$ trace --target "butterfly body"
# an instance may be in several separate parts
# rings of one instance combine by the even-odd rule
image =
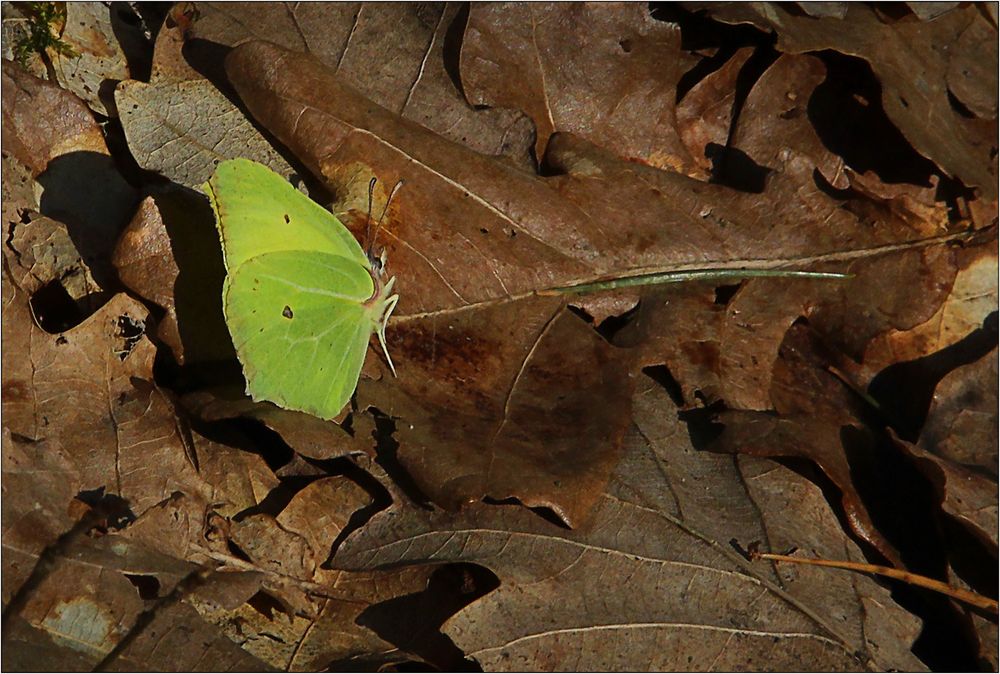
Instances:
[[[385,351],[384,328],[399,296],[392,294],[394,279],[383,282],[383,266],[374,265],[352,234],[335,217],[264,166],[241,158],[221,163],[205,187],[216,215],[227,274],[223,289],[223,310],[247,383],[247,391],[254,400],[268,400],[284,408],[306,412],[325,419],[335,418],[349,401],[360,376],[371,335],[377,334]]]

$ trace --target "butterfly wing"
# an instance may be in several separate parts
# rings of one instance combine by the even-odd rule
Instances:
[[[248,392],[254,400],[269,400],[285,408],[303,411],[327,419],[336,417],[354,394],[371,333],[378,328],[372,314],[383,305],[369,302],[374,292],[370,261],[352,234],[332,215],[265,166],[242,158],[220,163],[205,189],[213,206],[228,273],[223,288],[224,314],[246,378]]]
[[[266,253],[291,250],[316,251],[344,257],[367,269],[370,264],[364,251],[349,230],[329,212],[298,191],[288,182],[265,166],[245,159],[236,159],[221,162],[205,187],[215,212],[227,270],[232,271],[248,260]]]
[[[375,290],[370,275],[360,264],[345,257],[314,251],[278,251],[252,257],[231,271],[224,297],[225,316],[246,378],[248,391],[254,400],[269,400],[284,408],[303,411],[326,420],[336,417],[350,399],[357,384],[371,334],[378,328],[374,307],[365,304]]]

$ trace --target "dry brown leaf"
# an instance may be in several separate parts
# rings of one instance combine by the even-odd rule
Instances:
[[[28,75],[17,64],[4,60],[3,65],[3,150],[31,169],[34,177],[40,175],[52,160],[61,155],[73,152],[91,152],[107,155],[106,145],[100,130],[87,107],[75,96],[56,85]]]
[[[446,632],[487,670],[753,669],[773,665],[780,669],[805,659],[831,669],[858,669],[866,666],[920,668],[905,644],[916,636],[918,624],[891,603],[885,591],[866,578],[780,568],[780,582],[767,565],[748,567],[727,545],[730,538],[744,539],[763,531],[775,548],[800,542],[803,528],[818,534],[806,543],[819,554],[861,556],[843,533],[818,490],[789,471],[761,461],[694,452],[665,392],[649,384],[636,401],[640,433],[630,433],[629,450],[600,501],[591,527],[567,531],[519,508],[478,505],[456,514],[426,512],[395,506],[373,517],[366,527],[349,536],[332,563],[354,569],[458,560],[477,562],[497,572],[502,586],[458,614],[445,625]]]
[[[795,158],[804,157],[820,172],[827,182],[840,189],[847,186],[843,158],[829,151],[817,134],[807,112],[810,98],[826,76],[826,68],[820,59],[811,55],[782,55],[762,74],[747,97],[729,141],[731,146],[749,155],[756,163],[769,170],[784,173]]]
[[[697,165],[708,175],[712,163],[711,158],[705,155],[707,149],[711,143],[723,148],[727,142],[735,106],[737,78],[753,52],[753,48],[745,47],[740,49],[720,68],[699,81],[677,105],[676,113],[678,132],[688,152]]]
[[[197,188],[206,182],[220,161],[237,157],[251,158],[266,165],[279,174],[290,177],[295,171],[226,97],[207,79],[179,81],[154,81],[149,84],[133,80],[122,81],[115,89],[115,99],[130,148],[142,168],[160,173],[180,185]]]
[[[896,567],[902,565],[898,550],[885,537],[873,521],[865,501],[854,482],[859,468],[850,461],[849,445],[860,445],[864,448],[856,453],[875,453],[874,438],[862,420],[863,413],[853,393],[829,370],[835,355],[825,352],[807,327],[796,324],[786,334],[771,379],[771,398],[777,414],[756,412],[726,411],[717,416],[726,427],[725,431],[712,445],[714,450],[768,457],[802,457],[814,462],[841,491],[841,502],[848,524],[856,534],[868,542]]]
[[[81,539],[74,544],[70,555],[57,558],[51,571],[34,587],[20,616],[60,645],[78,653],[92,667],[104,659],[135,626],[140,613],[147,607],[147,600],[168,596],[177,583],[193,569],[189,563],[161,555],[146,548],[140,543],[115,536],[95,540]],[[252,660],[188,609],[170,610],[154,613],[154,623],[117,659],[111,661],[114,670],[131,668],[140,662],[161,669],[174,669],[173,663],[179,663],[178,670],[201,662],[212,669],[210,662],[249,665]],[[182,649],[183,653],[165,647],[175,630],[182,633],[200,632],[199,647]]]
[[[296,493],[276,518],[256,514],[230,526],[234,541],[251,562],[216,552],[213,558],[235,569],[252,569],[262,584],[261,592],[242,606],[220,607],[217,590],[192,600],[199,612],[247,650],[279,670],[312,671],[339,663],[341,667],[360,668],[424,658],[453,667],[457,656],[436,632],[442,620],[479,595],[467,582],[450,590],[434,580],[443,571],[434,567],[411,567],[394,570],[352,573],[321,568],[314,563],[325,559],[355,514],[371,505],[371,495],[343,476],[317,479]]]
[[[189,38],[236,46],[252,39],[265,39],[293,51],[312,54],[350,84],[379,105],[480,153],[505,157],[518,166],[533,169],[534,163],[528,153],[535,132],[529,119],[516,110],[478,110],[468,103],[457,87],[457,58],[455,42],[464,26],[467,12],[458,4],[346,3],[199,3],[199,16],[192,29]]]
[[[933,454],[911,444],[897,439],[899,446],[913,458],[922,472],[927,475],[939,495],[942,510],[960,521],[968,528],[988,547],[992,549],[995,559],[998,542],[997,537],[998,523],[997,482],[958,463]]]
[[[676,128],[675,93],[678,80],[696,61],[680,50],[680,27],[654,20],[644,5],[603,3],[495,4],[472,5],[461,49],[461,81],[466,96],[473,104],[521,109],[531,117],[536,126],[535,156],[541,160],[553,132],[569,132],[619,153],[622,157],[692,175],[705,176],[684,147]]]
[[[995,62],[997,28],[974,4],[956,8],[925,22],[912,16],[889,22],[882,19],[875,8],[851,3],[843,19],[799,16],[779,4],[742,5],[735,4],[704,5],[712,17],[730,23],[750,23],[778,35],[778,48],[786,52],[801,53],[829,49],[865,59],[882,85],[882,103],[887,114],[916,150],[936,163],[948,174],[979,190],[990,201],[997,196],[997,168],[995,132],[996,88],[973,86],[978,91],[988,92],[984,101],[968,94],[968,82],[975,77],[976,71],[970,64]],[[963,93],[976,109],[994,117],[968,119],[951,102],[948,96]],[[949,70],[954,62],[956,71]],[[967,39],[975,35],[981,39]]]
[[[926,321],[910,329],[893,329],[873,340],[866,346],[859,375],[860,380],[869,381],[880,371],[890,365],[928,356],[956,344],[988,323],[989,316],[998,309],[997,284],[998,268],[996,244],[991,242],[983,245],[960,251],[958,255],[959,270],[947,296],[936,313]]]
[[[82,99],[94,110],[109,117],[116,117],[114,108],[107,109],[100,96],[107,95],[105,82],[123,80],[130,76],[127,60],[116,32],[120,34],[130,30],[138,32],[138,27],[130,25],[115,15],[122,8],[100,3],[67,3],[65,27],[60,37],[74,52],[71,56],[51,53],[54,72],[60,85]]]
[[[42,191],[38,196],[38,210],[44,215],[64,223],[75,246],[100,285],[109,288],[114,282],[109,260],[114,240],[130,216],[136,200],[135,191],[121,176],[108,152],[103,134],[85,104],[72,94],[55,85],[30,76],[14,63],[3,61],[3,149],[31,171]]]
[[[116,245],[113,261],[122,282],[133,292],[164,309],[165,314],[157,327],[157,337],[168,345],[179,363],[185,364],[230,360],[235,356],[222,313],[221,302],[224,269],[210,208],[200,196],[184,190],[165,189],[157,191],[143,202]]]
[[[996,348],[977,362],[956,368],[938,383],[918,442],[922,448],[942,458],[984,471],[995,479],[998,471],[997,408],[997,353]]]
[[[371,428],[367,434],[362,422],[357,425],[362,427],[350,432],[337,423],[320,419],[303,413],[282,409],[268,402],[256,403],[243,396],[234,400],[205,390],[185,395],[182,402],[188,411],[206,421],[240,418],[257,420],[281,436],[285,443],[299,454],[312,459],[323,460],[365,453],[372,451]]]

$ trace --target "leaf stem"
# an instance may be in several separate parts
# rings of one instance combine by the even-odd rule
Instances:
[[[749,553],[751,558],[835,568],[885,576],[947,595],[970,605],[997,613],[999,608],[997,601],[968,590],[956,587],[935,579],[890,567],[846,561],[794,557],[789,555],[757,552],[751,549]]]

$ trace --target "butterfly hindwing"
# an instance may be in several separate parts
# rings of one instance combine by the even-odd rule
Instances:
[[[373,284],[366,270],[349,258],[312,251],[284,251],[264,254],[250,259],[231,272],[224,299],[225,316],[247,381],[248,391],[255,400],[269,400],[283,407],[299,410],[327,419],[335,417],[349,401],[358,381],[371,334],[377,327],[372,308],[364,304],[373,292]]]

